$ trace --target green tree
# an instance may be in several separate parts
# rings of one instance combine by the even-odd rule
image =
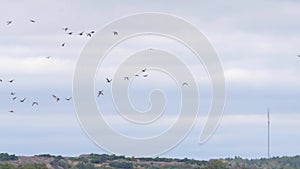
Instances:
[[[5,161],[18,160],[18,157],[14,155],[10,155],[7,153],[0,153],[0,161]]]
[[[132,169],[133,168],[133,164],[132,163],[124,162],[111,162],[110,161],[109,166],[116,168],[128,169]]]

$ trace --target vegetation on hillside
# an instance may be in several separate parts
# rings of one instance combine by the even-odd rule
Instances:
[[[222,159],[216,159],[207,161],[190,159],[158,158],[160,157],[152,158],[138,158],[121,156],[102,154],[95,154],[81,155],[78,157],[68,157],[56,156],[48,154],[37,155],[32,157],[28,157],[11,155],[3,152],[0,156],[0,169],[44,169],[48,168],[53,169],[119,169],[131,169],[135,168],[144,169],[158,169],[162,168],[167,169],[183,169],[181,168],[190,169],[300,169],[300,156],[288,157],[276,157],[269,159],[261,158],[263,159],[243,159],[239,157]]]

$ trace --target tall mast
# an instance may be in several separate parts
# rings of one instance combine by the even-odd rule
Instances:
[[[268,143],[268,158],[270,158],[270,109],[268,108],[267,112],[267,116],[268,130],[268,141],[267,139]]]

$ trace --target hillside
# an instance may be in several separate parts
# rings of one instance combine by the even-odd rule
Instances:
[[[101,154],[102,155],[95,154],[81,155],[77,157],[69,157],[55,156],[47,154],[32,156],[20,156],[10,155],[6,153],[2,153],[0,156],[0,169],[14,169],[18,168],[23,169],[47,169],[45,168],[54,169],[99,169],[103,168],[116,169],[120,168],[125,169],[135,168],[142,169],[160,169],[158,168],[171,169],[181,168],[188,169],[236,169],[300,169],[300,156],[288,157],[276,157],[269,159],[255,159],[251,160],[239,158],[239,157],[223,159],[217,159],[206,161],[196,160],[184,158],[185,159],[159,158],[137,158],[121,156]]]

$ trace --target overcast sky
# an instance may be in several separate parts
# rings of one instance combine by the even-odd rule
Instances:
[[[225,72],[227,94],[226,105],[223,118],[215,134],[209,141],[202,145],[197,144],[202,129],[211,98],[210,83],[201,63],[196,63],[188,58],[189,53],[177,43],[161,37],[146,36],[133,39],[123,43],[108,55],[101,70],[97,73],[95,93],[100,89],[104,89],[106,95],[111,95],[109,91],[110,86],[105,84],[105,78],[113,75],[109,73],[115,70],[120,61],[120,53],[126,55],[142,49],[153,47],[167,50],[173,53],[183,55],[183,59],[189,66],[197,80],[201,102],[200,107],[199,118],[191,132],[183,142],[173,149],[161,156],[184,158],[185,157],[201,159],[239,156],[253,158],[267,157],[267,126],[266,115],[268,106],[271,111],[271,156],[295,155],[299,153],[300,104],[298,104],[300,97],[300,58],[296,55],[300,54],[300,2],[292,0],[284,1],[199,1],[195,0],[187,2],[170,0],[164,1],[153,0],[149,1],[102,1],[62,0],[42,1],[34,0],[22,1],[0,0],[0,77],[3,81],[0,85],[0,151],[24,155],[29,155],[46,153],[66,155],[77,155],[87,153],[107,153],[91,142],[80,127],[72,101],[68,102],[64,98],[72,96],[72,83],[74,70],[80,53],[90,38],[86,36],[79,36],[78,33],[100,30],[105,25],[118,18],[141,12],[161,12],[177,16],[184,19],[198,28],[208,38],[215,48],[222,63]],[[144,110],[148,108],[146,97],[153,86],[140,87],[146,84],[137,80],[134,84],[139,90],[131,95],[137,108]],[[165,83],[149,76],[150,83],[165,89],[171,103],[176,104],[178,95],[176,87],[166,75],[156,75],[165,78]],[[122,122],[114,125],[114,128],[130,135],[142,134],[131,126],[124,127]],[[98,99],[98,106],[107,112],[113,110],[110,97],[102,97],[103,101]],[[62,27],[68,27],[75,35],[69,36],[63,31]],[[58,103],[52,98],[52,94],[57,95],[63,99]],[[146,132],[150,134],[162,131],[155,128]],[[16,92],[17,100],[13,101],[10,92]],[[38,101],[39,105],[35,107],[30,106],[33,101]],[[27,98],[24,103],[20,103],[19,99]],[[29,19],[33,19],[37,22],[32,24]],[[11,84],[7,82],[12,79],[16,80]],[[14,21],[7,26],[9,20]],[[61,43],[65,43],[65,47],[61,47]],[[169,111],[175,110],[171,106]],[[10,113],[11,108],[15,113]]]

